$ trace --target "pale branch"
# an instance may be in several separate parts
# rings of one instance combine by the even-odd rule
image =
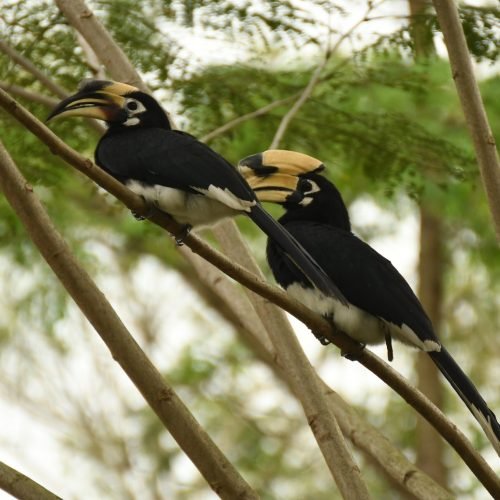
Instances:
[[[330,410],[335,416],[343,432],[359,450],[369,457],[369,462],[377,464],[378,470],[383,470],[392,483],[396,483],[416,498],[423,500],[430,498],[441,499],[450,499],[451,495],[431,478],[408,460],[389,440],[363,418],[351,407],[314,372],[313,376],[317,379],[327,400]],[[287,374],[285,361],[268,337],[259,314],[247,304],[249,298],[239,293],[236,285],[215,267],[201,265],[204,261],[195,254],[191,264],[199,271],[200,280],[229,308],[235,313],[233,321],[238,332],[260,360],[268,365],[273,371],[287,386],[292,393],[294,388]]]
[[[474,146],[484,188],[486,193],[497,238],[500,242],[500,165],[494,137],[491,130],[475,76],[463,29],[461,24],[457,7],[453,0],[433,0],[439,24],[443,34],[449,57],[452,74],[462,106],[465,118]]]
[[[109,33],[82,0],[55,0],[58,6],[70,23],[82,36],[97,55],[113,77],[125,82],[133,84],[147,91],[147,89],[132,65],[121,49],[114,41]],[[337,473],[335,477],[339,481],[344,481],[344,485],[339,487],[349,499],[356,491],[361,495],[360,498],[368,498],[368,493],[363,484],[357,488],[354,486],[360,482],[360,478],[353,477],[357,469],[358,476],[359,471],[354,463],[343,465],[343,474]],[[315,421],[314,425],[320,435],[327,436],[333,433],[336,422],[330,417],[333,422],[328,425],[332,428],[328,431],[322,433],[322,426]],[[345,453],[335,453],[335,449],[330,451],[330,458],[340,464],[339,460],[345,459],[347,454],[347,448]],[[330,462],[330,470],[335,471],[340,467],[333,467]],[[337,426],[337,434],[341,437]],[[349,487],[348,482],[354,483]],[[320,397],[319,390],[316,395]],[[323,418],[323,423],[328,419]],[[326,408],[326,402],[322,405]],[[329,440],[324,439],[325,444]],[[311,383],[314,384],[314,378]]]
[[[279,306],[302,321],[317,335],[327,338],[344,352],[357,355],[357,361],[372,371],[428,420],[455,449],[476,476],[486,487],[500,494],[500,481],[488,465],[456,427],[448,421],[444,415],[400,375],[367,349],[360,351],[358,344],[342,332],[333,329],[330,323],[311,311],[304,305],[292,299],[284,292],[262,281],[242,267],[232,262],[191,233],[184,241],[187,246],[206,260],[243,285]],[[90,161],[77,153],[68,146],[6,93],[0,89],[0,105],[50,148],[52,152],[83,173],[122,202],[131,210],[143,216],[153,212],[149,220],[175,235],[179,234],[183,228],[166,214],[146,205],[143,200]]]
[[[328,48],[324,58],[314,71],[311,76],[308,83],[301,93],[299,97],[290,109],[284,116],[281,121],[268,149],[277,149],[292,121],[300,109],[311,96],[315,88],[320,81],[321,74],[332,57],[336,53],[343,42],[349,36],[363,23],[369,20],[369,14],[375,7],[374,2],[369,2],[368,7],[363,17],[356,22],[345,32],[341,35],[332,48]]]
[[[269,147],[269,149],[277,149],[285,134],[290,124],[304,103],[308,100],[317,84],[319,81],[320,76],[330,57],[326,56],[322,61],[315,69],[307,85],[301,93],[299,97],[290,109],[284,116],[281,121]]]
[[[263,324],[274,347],[275,351],[279,353],[282,360],[282,369],[291,387],[292,391],[301,403],[314,436],[343,498],[357,500],[369,498],[368,490],[362,479],[360,471],[352,457],[336,420],[335,415],[331,412],[314,371],[303,351],[283,311],[278,309],[260,296],[246,290],[250,301]],[[224,252],[231,260],[240,264],[260,278],[264,279],[262,272],[247,248],[233,221],[223,221],[214,228],[214,232]]]
[[[176,394],[173,388],[166,383],[161,374],[149,360],[102,293],[74,257],[65,241],[53,225],[44,207],[37,198],[33,189],[22,176],[5,149],[0,142],[0,185],[6,198],[23,224],[29,236],[62,284],[106,344],[114,358],[129,377],[183,450],[189,457],[213,489],[220,497],[228,499],[240,498],[257,499],[257,495],[240,475],[202,428]]]
[[[137,87],[144,91],[148,91],[147,87],[142,79],[122,50],[114,41],[109,33],[106,29],[83,0],[55,0],[56,5],[66,18],[71,26],[79,32],[96,54],[99,59],[113,77],[118,79],[123,82]]]
[[[0,461],[0,488],[16,498],[22,500],[61,500],[61,498],[36,482],[32,479],[4,463]]]
[[[38,93],[34,92],[28,90],[23,87],[3,81],[0,81],[0,88],[10,93],[11,94],[36,103],[41,104],[50,108],[54,108],[60,100]]]
[[[78,42],[81,47],[86,60],[86,64],[92,73],[93,77],[96,79],[105,80],[105,75],[104,68],[101,64],[96,54],[85,38],[77,30],[77,38]]]
[[[27,90],[20,86],[1,81],[0,84],[0,89],[4,90],[12,94],[35,103],[41,104],[50,108],[53,108],[60,101],[45,95]],[[86,121],[94,130],[100,134],[104,132],[105,128],[101,123],[93,119],[87,119]]]
[[[137,87],[146,92],[149,92],[148,86],[141,77],[119,45],[113,39],[111,35],[89,7],[86,4],[84,0],[54,0],[57,6],[68,22],[82,37],[109,73],[114,79]],[[167,109],[166,111],[172,127],[175,128],[175,121]]]
[[[66,90],[57,84],[43,72],[36,67],[33,63],[4,41],[0,39],[0,51],[4,52],[9,58],[22,67],[31,74],[55,95],[61,98],[65,98],[67,94]]]
[[[210,141],[226,132],[247,121],[261,116],[268,113],[274,109],[290,102],[300,96],[300,92],[299,92],[285,98],[274,101],[258,109],[238,117],[217,128],[200,138],[200,141],[205,142],[205,143]]]

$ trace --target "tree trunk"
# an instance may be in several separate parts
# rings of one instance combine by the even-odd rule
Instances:
[[[441,220],[422,204],[420,208],[420,245],[419,268],[419,288],[418,292],[421,302],[433,323],[435,330],[439,332],[442,321],[443,283],[443,248],[442,225]],[[443,486],[447,487],[447,471],[443,461],[444,449],[444,443],[432,426],[424,419],[418,415],[416,432],[417,452],[417,465]],[[421,352],[417,358],[416,366],[417,378],[417,386],[438,408],[442,408],[443,398],[443,387],[438,370],[427,354]]]
[[[419,287],[418,294],[423,306],[430,318],[436,332],[440,332],[442,321],[443,284],[443,242],[441,221],[426,204],[424,199],[420,206],[420,228]],[[443,486],[447,487],[447,471],[443,461],[444,449],[444,443],[433,428],[422,417],[418,416],[416,432],[417,465]],[[425,0],[409,0],[412,34],[414,45],[414,56],[417,61],[431,57],[435,54],[435,50],[432,33],[423,21],[427,3]],[[428,355],[420,352],[416,362],[417,386],[438,408],[442,408],[443,396],[443,387],[438,370]]]

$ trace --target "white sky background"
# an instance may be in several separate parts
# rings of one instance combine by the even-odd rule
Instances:
[[[30,476],[56,493],[66,493],[67,498],[92,498],[95,492],[87,480],[89,463],[58,444],[58,439],[67,431],[63,426],[54,426],[54,421],[38,420],[36,409],[24,407],[2,397],[0,401],[0,459]],[[159,328],[158,337],[163,339],[160,349],[154,353],[153,361],[161,368],[174,364],[176,355],[184,344],[192,340],[195,326],[190,322],[192,307],[198,307],[198,299],[175,273],[159,266],[151,259],[144,259],[134,275],[134,285],[140,289],[144,297],[162,297],[170,312],[164,312],[168,317],[168,331]],[[83,336],[72,328],[81,321],[73,310],[67,321],[60,325],[60,336],[71,336],[71,342],[75,348],[64,367],[64,378],[75,380],[71,390],[81,394],[83,400],[104,403],[96,394],[96,388],[105,381],[120,388],[119,397],[127,400],[129,405],[140,407],[143,399],[110,357],[108,351],[93,332],[89,331]],[[418,222],[415,215],[409,215],[400,220],[366,201],[360,200],[350,209],[354,227],[360,229],[365,225],[379,224],[390,229],[387,234],[371,241],[372,246],[392,261],[414,288],[416,276],[415,269],[418,244]],[[357,364],[339,359],[336,348],[330,348],[332,352],[327,362],[321,362],[321,374],[330,385],[348,400],[372,407],[384,404],[389,391],[379,380]],[[227,47],[215,36],[211,39],[189,34],[186,30],[170,26],[171,32],[197,60],[215,63],[230,63],[244,57],[246,47]],[[120,283],[110,272],[100,284],[119,313],[133,329],[134,320]],[[264,389],[267,372],[256,368],[249,378],[264,386],[255,403],[256,411],[264,411],[283,398],[274,391]],[[368,43],[373,32],[391,32],[402,22],[393,18],[370,23],[360,29],[362,38],[353,40],[354,45]],[[315,360],[323,348],[305,328],[292,318],[300,340],[310,359]],[[351,15],[342,21],[342,26],[335,25],[336,29],[345,29],[352,25],[365,9],[365,3],[345,1]],[[407,376],[409,369],[410,350],[396,344],[394,367]],[[386,1],[377,11],[377,15],[392,14],[406,14],[407,0]],[[231,335],[228,327],[220,326],[218,335],[204,345],[207,357],[217,357],[218,342]],[[188,480],[197,473],[187,459],[182,459],[176,468],[179,481]],[[106,411],[113,411],[118,404],[106,391]],[[109,256],[101,248],[96,253],[102,262],[109,262]],[[99,366],[103,371],[96,375],[92,371],[96,365],[90,359],[96,356],[99,360]],[[8,363],[4,363],[0,377],[9,377]],[[122,422],[123,430],[133,430],[134,422]],[[171,331],[182,332],[182,338],[170,338]],[[57,374],[58,367],[51,366],[46,376]],[[374,349],[385,359],[385,347]],[[0,499],[12,498],[0,490]],[[0,260],[0,266],[5,269],[10,263]],[[140,482],[140,473],[129,480]],[[216,498],[210,494],[199,499]],[[55,411],[65,411],[62,406]]]

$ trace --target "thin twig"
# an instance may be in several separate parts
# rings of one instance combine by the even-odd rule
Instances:
[[[285,98],[274,101],[256,110],[238,117],[217,128],[200,138],[201,141],[206,143],[218,136],[247,121],[265,114],[280,106],[286,104],[299,96],[301,92],[299,92]]]
[[[0,461],[0,488],[16,498],[24,500],[61,500],[61,497],[58,496],[45,488],[27,476]]]
[[[44,73],[40,70],[29,60],[4,41],[0,39],[0,50],[10,57],[11,59],[22,67],[31,74],[56,96],[63,98],[67,96],[65,89],[58,85]]]
[[[141,349],[105,297],[75,258],[64,240],[53,225],[43,206],[36,197],[33,189],[22,176],[0,142],[0,185],[5,196],[20,219],[33,242],[70,295],[106,344],[112,355],[129,377],[183,450],[187,454],[215,492],[223,498],[231,500],[235,498],[257,499],[258,497],[191,414],[187,408]]]
[[[448,52],[452,74],[462,106],[468,128],[473,141],[483,184],[486,193],[497,238],[500,242],[500,164],[494,137],[491,130],[474,73],[457,7],[453,0],[433,0],[437,16]]]
[[[332,329],[331,324],[297,301],[290,298],[285,292],[274,287],[259,279],[212,248],[201,239],[190,233],[185,240],[185,245],[241,284],[274,303],[296,317],[317,334],[327,338],[344,352],[358,355],[358,361],[372,371],[424,416],[455,449],[476,476],[488,490],[500,495],[500,480],[484,460],[475,450],[462,433],[431,403],[399,374],[367,349],[359,352],[359,345],[349,337]],[[50,148],[53,153],[58,155],[138,214],[148,215],[151,209],[146,205],[141,197],[136,195],[101,169],[69,147],[6,93],[0,89],[0,105]],[[149,220],[175,235],[182,231],[183,227],[175,222],[165,213],[156,210]]]
[[[374,3],[370,2],[364,16],[355,23],[344,33],[339,38],[331,49],[328,45],[325,56],[320,64],[315,69],[308,83],[297,100],[287,113],[283,117],[274,136],[269,149],[277,149],[293,119],[301,108],[312,94],[315,88],[320,81],[321,74],[331,58],[336,54],[343,41],[353,33],[357,27],[369,19],[369,14],[375,7]],[[330,44],[328,39],[327,45]]]
[[[33,102],[41,104],[50,108],[55,107],[60,101],[51,97],[38,93],[27,90],[23,87],[9,83],[4,81],[0,81],[0,88],[10,93],[11,94]]]

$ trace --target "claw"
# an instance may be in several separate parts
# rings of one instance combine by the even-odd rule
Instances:
[[[175,241],[177,246],[182,246],[184,243],[184,241],[189,234],[192,228],[192,226],[188,224],[184,225],[180,233],[176,235],[175,236]]]
[[[143,195],[140,195],[144,202],[147,208],[147,212],[143,215],[139,214],[136,212],[132,210],[131,213],[135,219],[139,221],[143,221],[150,218],[153,214],[153,207]]]
[[[341,351],[341,356],[351,361],[358,361],[360,358],[362,353],[366,346],[367,345],[359,343],[357,348],[348,352],[344,351]]]
[[[318,340],[323,346],[327,346],[328,345],[332,342],[325,337],[320,335],[315,335]]]

